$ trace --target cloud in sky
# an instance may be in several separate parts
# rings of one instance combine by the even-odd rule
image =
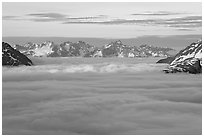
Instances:
[[[26,14],[29,16],[43,17],[54,18],[58,19],[57,18],[61,19],[59,18],[64,18],[66,15],[61,14],[57,13],[35,13],[31,14]]]
[[[32,14],[27,14],[24,16],[2,16],[3,20],[16,20],[27,21],[25,20],[29,21],[44,22],[49,22],[56,21],[61,22],[66,21],[73,22],[86,21],[91,20],[93,21],[97,19],[105,19],[109,17],[106,15],[90,16],[75,17],[59,13],[30,13]]]
[[[2,16],[2,19],[5,20],[12,20],[18,17],[19,16]]]
[[[118,25],[122,24],[133,25],[160,25],[169,27],[182,28],[190,28],[201,27],[202,25],[202,16],[188,16],[179,18],[163,19],[146,19],[140,20],[130,19],[132,20],[124,19],[116,19],[108,21],[74,21],[69,21],[63,23],[65,24],[96,24],[113,25]]]
[[[183,28],[179,28],[176,30],[181,31],[193,31],[193,29]]]
[[[37,22],[50,22],[55,21],[59,22],[63,24],[93,24],[112,25],[119,25],[123,24],[128,25],[159,25],[176,28],[182,28],[187,30],[191,28],[202,27],[202,16],[193,16],[177,17],[173,17],[166,19],[158,18],[152,19],[129,19],[117,18],[115,19],[110,17],[106,15],[91,16],[75,17],[71,17],[67,15],[58,13],[32,13],[25,16],[31,17],[33,18],[27,18],[23,17],[19,18],[16,16],[3,16],[3,20],[27,20]],[[142,14],[149,15],[157,15],[161,16],[165,15],[180,14],[178,13],[174,13],[170,12],[160,11],[161,12],[151,13],[144,13]]]
[[[139,13],[135,13],[130,15],[139,15],[146,16],[144,15],[149,16],[161,16],[174,15],[183,14],[181,13],[166,11],[159,11],[155,12],[147,11],[148,12]]]
[[[69,17],[65,19],[79,19],[77,20],[84,19],[84,20],[91,19],[97,19],[104,18],[108,18],[108,16],[106,15],[100,15],[96,16],[92,16],[78,17]]]
[[[159,22],[159,24],[162,24],[167,25],[171,27],[175,27],[178,28],[180,27],[187,28],[202,27],[202,16],[185,16],[187,17],[175,18],[169,19]]]
[[[107,3],[60,3],[55,3],[3,3],[3,31],[5,36],[12,35],[22,35],[47,36],[45,35],[54,36],[68,36],[66,35],[75,36],[84,36],[84,31],[89,31],[88,37],[96,37],[96,33],[100,32],[101,37],[134,37],[140,35],[149,35],[149,33],[155,34],[155,35],[167,33],[171,35],[180,35],[184,29],[183,34],[201,34],[201,22],[203,21],[191,17],[196,16],[201,16],[201,3],[144,3],[140,2],[126,3],[115,2]],[[72,34],[62,33],[61,29],[69,31],[72,30]],[[139,30],[143,30],[144,34],[139,34],[135,31]],[[44,34],[43,34],[35,29],[34,28],[39,28],[39,30],[43,30]],[[177,31],[179,27],[181,31]],[[182,18],[179,20],[176,18]],[[35,26],[33,28],[30,26]],[[191,31],[186,31],[191,29]],[[193,19],[187,18],[189,17]],[[123,32],[123,36],[121,35]]]

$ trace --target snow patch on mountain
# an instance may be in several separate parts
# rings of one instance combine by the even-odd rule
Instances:
[[[202,60],[202,41],[200,40],[197,42],[193,43],[189,46],[185,48],[186,49],[180,51],[175,57],[175,58],[171,63],[170,65],[173,65],[186,60],[187,59],[192,58],[196,58]]]
[[[170,64],[168,68],[164,70],[167,73],[185,72],[196,74],[198,73],[202,73],[202,41],[200,40],[198,41],[193,43],[189,46],[182,50],[177,54],[176,55]]]

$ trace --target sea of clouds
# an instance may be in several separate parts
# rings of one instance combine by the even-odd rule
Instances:
[[[39,135],[44,134],[77,134],[110,135],[114,134],[118,135],[129,134],[174,134],[201,134],[202,130],[202,76],[190,74],[165,74],[161,71],[167,65],[156,65],[153,60],[146,59],[142,60],[124,59],[115,59],[107,61],[109,59],[62,59],[64,60],[54,59],[38,59],[34,60],[35,66],[29,67],[22,66],[13,68],[3,67],[2,78],[2,124],[3,134],[35,134]]]

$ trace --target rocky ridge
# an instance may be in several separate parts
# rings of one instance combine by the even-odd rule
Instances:
[[[164,72],[168,73],[185,72],[194,74],[201,73],[202,73],[202,41],[200,40],[198,41],[193,43],[188,46],[173,57],[173,59],[168,63],[170,64],[167,69],[164,70]]]
[[[165,48],[157,47],[146,45],[142,45],[138,47],[134,46],[131,46],[123,44],[119,39],[118,41],[112,42],[102,47],[96,47],[92,45],[87,44],[86,42],[81,41],[75,42],[77,43],[69,42],[65,42],[58,45],[51,42],[50,41],[39,44],[32,43],[28,43],[23,46],[18,45],[14,45],[14,48],[19,51],[26,55],[29,55],[39,57],[45,56],[46,57],[127,57],[131,58],[136,57],[147,57],[151,56],[156,57],[167,57],[169,56],[168,52],[174,49],[169,48]]]

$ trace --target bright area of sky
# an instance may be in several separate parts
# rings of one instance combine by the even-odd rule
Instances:
[[[34,3],[28,2],[14,3],[10,2],[8,3],[4,2],[2,5],[2,25],[3,37],[10,36],[29,36],[31,37],[36,36],[41,37],[45,36],[70,37],[86,37],[109,38],[132,38],[147,35],[179,35],[198,34],[202,34],[202,4],[198,2],[196,3],[183,2],[179,3],[178,2],[172,3],[167,2],[163,3],[153,2],[154,3],[147,2],[143,3],[139,2],[128,3],[120,2],[107,3],[103,2],[94,3],[86,2],[84,3],[80,2],[74,3],[68,2],[64,3],[60,2],[44,2],[46,3],[38,2]]]

